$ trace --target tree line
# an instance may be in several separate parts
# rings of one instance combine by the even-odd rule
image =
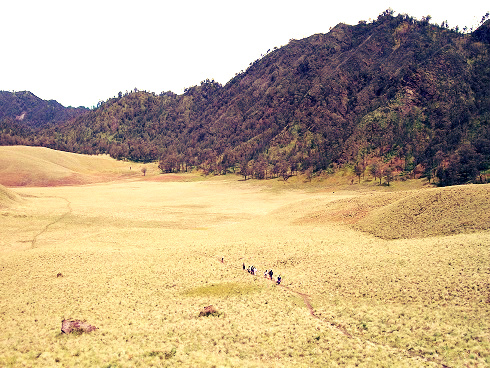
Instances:
[[[447,185],[484,180],[490,167],[490,57],[488,21],[469,35],[432,24],[425,18],[420,21],[406,15],[393,16],[393,11],[386,11],[370,23],[362,22],[354,26],[339,24],[327,34],[318,34],[302,40],[291,40],[288,45],[270,51],[224,85],[208,79],[178,95],[168,92],[157,94],[134,90],[99,103],[97,107],[65,122],[34,131],[12,121],[0,123],[0,144],[30,144],[89,154],[107,153],[116,158],[145,162],[157,160],[163,173],[198,169],[207,174],[239,173],[246,178],[288,177],[298,172],[306,173],[307,177],[319,172],[331,172],[348,165],[358,177],[366,173],[389,182],[398,177],[421,175]]]

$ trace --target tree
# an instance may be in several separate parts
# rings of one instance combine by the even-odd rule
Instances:
[[[369,170],[371,174],[374,178],[376,180],[378,172],[379,172],[379,166],[376,162],[372,164],[371,165]]]
[[[177,154],[173,153],[169,153],[161,157],[158,167],[163,173],[170,173],[174,171],[174,170],[178,172],[180,167],[178,158]]]
[[[287,181],[291,175],[289,173],[289,169],[288,171],[289,166],[287,162],[285,160],[281,159],[276,165],[278,174],[282,177],[284,181]]]
[[[354,172],[357,177],[358,175],[358,179],[360,185],[360,180],[361,176],[364,172],[364,168],[362,164],[357,163],[354,168]]]
[[[264,158],[262,157],[257,160],[258,161],[253,162],[253,168],[254,174],[257,179],[267,179],[267,171],[268,165]]]
[[[310,182],[311,182],[313,174],[313,167],[310,166],[305,172],[306,179]]]
[[[383,172],[383,170],[381,166],[378,166],[377,168],[376,175],[379,177],[380,181],[380,185],[382,184]]]
[[[478,166],[478,162],[481,161],[481,157],[475,151],[474,147],[469,144],[465,144],[460,147],[456,152],[457,157],[458,173],[458,184],[462,184],[473,181],[477,177],[479,173]]]
[[[279,174],[279,168],[280,170],[278,163],[276,162],[272,164],[272,170],[271,168],[272,177],[277,177]]]
[[[145,177],[146,175],[147,169],[144,165],[141,169],[141,173],[142,172]]]
[[[439,164],[436,171],[436,176],[439,180],[439,185],[442,186],[446,186],[453,185],[455,181],[456,175],[454,168],[450,166],[443,162],[443,163]]]
[[[389,166],[383,170],[383,175],[385,179],[386,184],[389,186],[391,181],[393,180],[393,169]]]
[[[474,181],[479,174],[478,163],[480,159],[480,155],[477,154],[473,146],[469,144],[464,144],[457,151],[446,160],[441,162],[437,168],[436,175],[438,177],[440,186],[445,186],[463,184]]]
[[[251,173],[251,170],[249,166],[247,161],[243,161],[240,166],[240,173],[244,178],[244,180],[247,180],[247,175],[248,177]]]
[[[435,176],[435,173],[436,169],[429,167],[426,171],[425,175],[428,180],[429,183],[431,183],[431,179]]]

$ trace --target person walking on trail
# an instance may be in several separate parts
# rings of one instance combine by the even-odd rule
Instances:
[[[281,275],[279,275],[277,279],[277,285],[279,285],[281,283],[282,279]]]
[[[271,280],[273,280],[273,273],[272,268],[269,272],[270,281]]]
[[[247,269],[246,268],[245,263],[243,263],[243,270]]]
[[[264,278],[267,278],[268,276],[268,270],[265,270],[264,274]]]

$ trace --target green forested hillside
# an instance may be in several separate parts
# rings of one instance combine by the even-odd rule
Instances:
[[[63,106],[56,101],[52,100],[46,101],[41,99],[30,92],[26,91],[14,92],[0,91],[0,121],[11,122],[15,121],[25,126],[37,128],[52,124],[64,122],[72,118],[85,112],[87,109],[83,107],[76,108]]]
[[[101,104],[98,108],[34,135],[17,130],[8,132],[4,124],[3,144],[22,142],[82,153],[108,152],[114,157],[146,161],[160,159],[162,171],[182,170],[196,165],[207,172],[224,172],[238,169],[245,175],[253,175],[260,178],[272,175],[286,175],[297,170],[309,171],[332,170],[341,165],[353,165],[357,174],[369,169],[377,177],[395,172],[421,173],[430,177],[437,176],[442,185],[470,182],[490,168],[490,53],[489,21],[483,22],[479,30],[464,34],[448,27],[430,24],[429,17],[418,20],[406,15],[393,16],[393,11],[386,11],[371,23],[361,22],[354,26],[339,24],[326,34],[317,34],[303,40],[291,40],[288,45],[272,50],[238,74],[224,86],[209,80],[188,89],[181,96],[169,92],[158,95],[140,91],[122,94]]]

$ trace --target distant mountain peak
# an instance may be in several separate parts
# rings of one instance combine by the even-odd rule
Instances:
[[[56,101],[52,100],[46,101],[38,97],[29,91],[16,91],[12,92],[6,91],[0,91],[0,120],[10,119],[15,121],[24,126],[33,127],[43,127],[47,125],[65,122],[89,110],[85,108],[79,108],[65,107]]]

